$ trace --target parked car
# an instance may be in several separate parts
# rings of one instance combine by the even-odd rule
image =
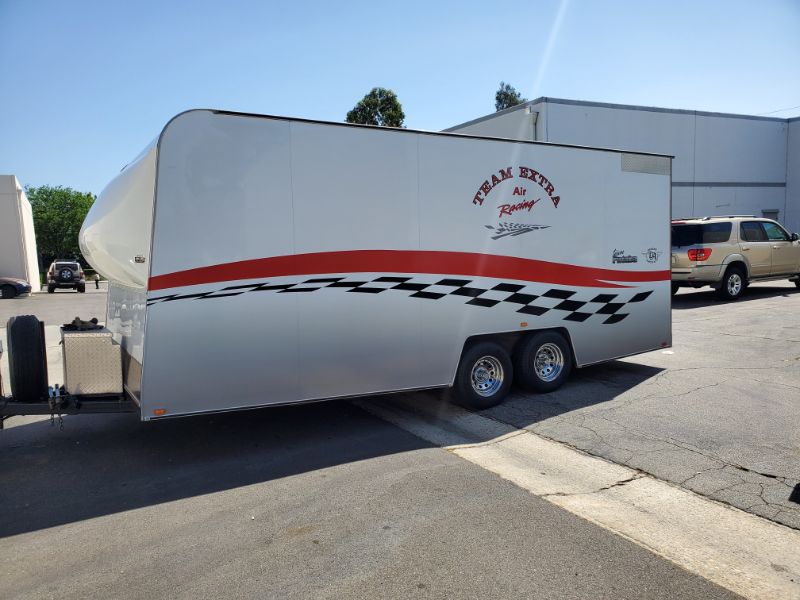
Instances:
[[[10,299],[22,295],[29,294],[31,291],[31,285],[26,281],[18,278],[0,277],[0,296],[4,299]]]
[[[769,219],[736,215],[672,220],[672,249],[671,262],[673,295],[681,287],[714,287],[721,298],[731,300],[739,298],[744,292],[750,282],[785,279],[791,279],[800,289],[800,236],[796,233],[789,233],[778,223]]]
[[[79,263],[74,260],[68,260],[56,259],[50,266],[47,272],[47,289],[48,293],[52,293],[58,288],[69,288],[74,289],[80,293],[85,293],[85,275]]]

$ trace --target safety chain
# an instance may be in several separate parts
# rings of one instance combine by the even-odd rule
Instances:
[[[59,429],[63,431],[64,427],[64,423],[62,415],[60,412],[56,413],[56,408],[60,408],[61,404],[61,397],[63,394],[64,390],[63,386],[54,385],[48,388],[48,401],[50,409],[50,422],[51,426],[55,426],[55,416],[58,416]]]

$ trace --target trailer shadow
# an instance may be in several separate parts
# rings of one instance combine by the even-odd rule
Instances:
[[[377,457],[431,448],[431,444],[368,413],[349,401],[329,402],[143,423],[134,415],[86,415],[66,417],[63,430],[45,420],[14,426],[0,433],[0,501],[0,538],[125,511],[264,482]],[[562,413],[609,400],[658,373],[659,369],[619,361],[582,370],[561,391],[541,397],[515,392],[501,408],[506,422],[523,427]],[[360,401],[363,407],[389,399],[404,402],[404,396],[384,396]],[[433,402],[446,402],[438,393],[425,395]]]

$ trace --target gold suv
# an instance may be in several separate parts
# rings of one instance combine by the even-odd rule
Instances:
[[[672,249],[671,262],[673,295],[682,286],[701,287],[709,285],[716,289],[721,298],[731,300],[739,298],[751,281],[791,279],[800,289],[800,238],[797,233],[790,234],[780,225],[772,220],[750,216],[725,216],[672,220]]]

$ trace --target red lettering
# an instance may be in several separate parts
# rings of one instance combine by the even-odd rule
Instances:
[[[517,204],[503,204],[498,206],[499,210],[499,216],[507,215],[510,216],[515,212],[526,210],[529,212],[540,199],[534,200],[529,200],[521,202]]]
[[[505,180],[514,178],[513,167],[500,168],[497,174],[493,174],[490,179],[484,181],[474,196],[472,202],[476,205],[482,205],[493,188]],[[546,176],[529,167],[518,166],[518,177],[531,180],[538,184],[548,195],[557,209],[561,197],[554,196],[555,187]],[[529,206],[523,203],[519,204],[505,204],[498,206],[501,215],[509,215],[518,210],[530,210],[535,202]],[[511,196],[525,196],[527,192],[526,188],[519,186],[515,186]]]

